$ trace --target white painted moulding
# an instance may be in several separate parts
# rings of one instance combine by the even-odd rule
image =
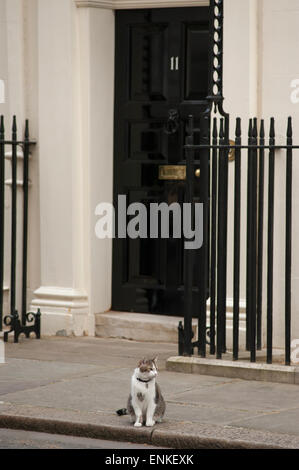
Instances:
[[[41,287],[34,292],[35,298],[32,300],[31,305],[35,306],[57,307],[59,308],[76,309],[88,308],[88,298],[87,293],[83,290],[70,288],[50,287]]]
[[[78,8],[94,8],[117,9],[131,9],[154,8],[161,8],[180,7],[203,6],[209,6],[210,3],[209,0],[143,0],[75,0],[76,4]]]

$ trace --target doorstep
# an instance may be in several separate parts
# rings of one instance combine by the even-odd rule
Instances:
[[[178,326],[180,321],[184,321],[182,317],[168,316],[151,314],[109,311],[108,312],[96,315],[96,336],[104,338],[120,338],[130,340],[152,342],[178,343]],[[194,320],[193,325],[194,334],[196,333],[197,325],[197,320]]]
[[[252,363],[244,361],[220,360],[207,358],[193,357],[186,357],[178,356],[176,357],[170,357],[166,362],[166,369],[170,371],[206,375],[238,379],[262,381],[280,383],[294,384],[299,385],[299,367],[293,366],[287,366],[280,364]]]

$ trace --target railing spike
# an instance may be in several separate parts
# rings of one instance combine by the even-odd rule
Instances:
[[[292,294],[291,283],[292,275],[291,277],[292,269],[292,201],[293,179],[293,155],[292,142],[293,144],[292,135],[292,118],[288,117],[287,140],[287,145],[288,147],[286,153],[287,158],[286,161],[286,201],[285,236],[285,365],[291,365],[291,345],[292,331],[291,333],[292,315],[291,300]]]
[[[220,130],[219,135],[220,139],[223,139],[224,137],[224,119],[222,118],[220,122]]]
[[[255,118],[254,117],[253,122],[252,137],[255,138],[257,138],[257,118]]]
[[[218,133],[217,126],[217,119],[218,118],[214,117],[213,122],[213,138],[217,138]]]
[[[263,139],[264,139],[265,135],[264,119],[262,119],[260,125],[260,138]]]
[[[240,138],[241,136],[241,119],[239,116],[236,120],[236,127],[235,136]]]
[[[14,114],[13,118],[13,122],[12,129],[13,133],[16,133],[17,131],[17,124],[16,117]]]
[[[5,128],[4,123],[4,117],[5,116],[1,115],[0,124],[0,128],[1,138],[4,139]]]
[[[30,120],[26,119],[25,124],[25,139],[29,139],[29,121]]]
[[[252,120],[250,117],[249,122],[248,137],[252,137]]]
[[[275,121],[273,116],[270,120],[270,132],[269,134],[270,138],[274,138],[275,136]]]
[[[292,117],[289,117],[288,120],[287,135],[288,138],[291,138],[293,136],[292,123]]]

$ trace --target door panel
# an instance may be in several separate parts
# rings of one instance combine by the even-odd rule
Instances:
[[[114,203],[117,211],[118,195],[127,195],[127,203],[142,202],[149,208],[150,203],[183,203],[185,195],[185,181],[166,181],[159,179],[159,166],[185,164],[184,147],[188,114],[192,113],[198,127],[200,114],[207,106],[205,98],[208,94],[208,20],[209,8],[196,8],[186,8],[116,11],[116,18],[115,141],[114,174]],[[183,239],[119,239],[115,238],[113,250],[113,292],[112,309],[117,310],[178,315],[183,314]],[[165,130],[170,109],[176,109],[179,115],[177,131],[171,136]],[[200,253],[199,249],[194,270],[195,281],[200,283]],[[200,180],[194,180],[196,200],[201,200]],[[126,215],[127,223],[133,218]]]
[[[167,25],[150,24],[148,25],[134,25],[130,26],[130,49],[129,53],[131,58],[130,75],[130,99],[138,101],[163,101],[167,100],[167,92],[168,70],[167,63],[164,59],[164,54],[166,54],[168,49],[168,37],[169,31]]]
[[[164,122],[160,121],[149,121],[128,122],[128,131],[129,135],[128,142],[129,147],[128,152],[129,159],[145,161],[162,160],[167,160],[168,150],[167,142],[164,138]]]
[[[200,24],[187,24],[185,27],[185,38],[186,44],[184,50],[184,67],[185,71],[184,75],[184,100],[196,101],[205,99],[207,95],[208,79],[208,62],[209,40],[209,32],[207,28]]]

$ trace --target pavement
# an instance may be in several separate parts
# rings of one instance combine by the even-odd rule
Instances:
[[[20,344],[6,344],[6,364],[0,364],[0,428],[65,435],[132,443],[179,449],[244,448],[299,448],[299,385],[294,385],[253,381],[174,372],[165,370],[166,359],[177,354],[177,344],[140,342],[115,339],[54,337],[37,340],[20,339]],[[159,373],[158,380],[167,404],[165,420],[153,428],[133,428],[128,416],[117,417],[116,410],[125,407],[130,389],[130,378],[138,360],[143,357],[159,355]]]

